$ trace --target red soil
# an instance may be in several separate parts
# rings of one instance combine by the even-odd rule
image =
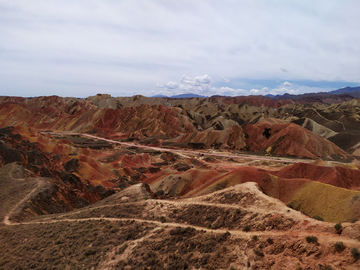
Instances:
[[[314,134],[308,130],[292,123],[278,123],[278,120],[274,121],[266,119],[266,121],[253,125],[246,125],[243,132],[248,135],[246,142],[252,151],[267,151],[269,154],[285,156],[287,155],[310,158],[314,159],[320,157],[336,155],[346,157],[346,153],[334,144],[326,139],[316,134]],[[270,136],[268,139],[264,134],[265,129],[270,129]]]

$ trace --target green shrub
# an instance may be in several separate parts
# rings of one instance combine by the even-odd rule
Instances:
[[[320,221],[324,221],[325,220],[321,217],[317,215],[313,216],[312,218]]]
[[[336,223],[338,224],[334,225],[334,227],[337,232],[341,231],[342,227],[341,223]]]
[[[353,218],[351,221],[351,223],[355,223],[360,219],[356,218]]]
[[[357,248],[353,248],[351,251],[351,253],[354,259],[357,260],[360,258],[360,254]]]
[[[264,257],[264,253],[261,251],[257,249],[254,249],[254,252],[257,256]]]
[[[306,239],[307,242],[310,243],[317,243],[318,242],[318,238],[314,236],[307,236]]]
[[[346,248],[344,244],[342,243],[344,242],[336,242],[334,245],[334,247],[337,252],[341,252],[342,251]]]
[[[245,225],[247,226],[244,226],[243,231],[248,232],[252,229],[251,228],[249,225]]]
[[[259,240],[257,239],[259,238],[255,235],[251,238],[255,241]]]
[[[240,209],[236,209],[236,214],[240,214],[241,210],[240,212]]]
[[[332,270],[334,269],[330,266],[327,266],[326,265],[325,270]]]
[[[161,222],[164,223],[166,222],[166,218],[163,216],[161,216],[160,219]]]
[[[97,253],[98,250],[93,248],[89,248],[91,249],[86,250],[84,254],[85,256],[94,255],[96,253]]]
[[[292,203],[288,203],[287,205],[289,208],[294,209],[294,205]]]

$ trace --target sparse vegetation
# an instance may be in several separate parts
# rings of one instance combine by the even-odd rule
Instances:
[[[236,209],[236,214],[240,214],[241,210],[240,212],[240,209]]]
[[[255,241],[259,240],[258,239],[258,236],[256,235],[255,235],[251,238]]]
[[[360,258],[360,254],[357,248],[353,248],[351,251],[351,253],[354,259],[357,260]]]
[[[310,243],[317,243],[318,242],[318,238],[314,236],[307,236],[306,239],[307,242]]]
[[[260,257],[264,257],[264,253],[260,250],[255,248],[254,251],[255,254]]]
[[[334,225],[335,230],[339,233],[342,231],[342,227],[341,223],[338,223]]]
[[[164,223],[166,222],[166,220],[165,216],[161,216],[160,219],[161,222]]]
[[[330,266],[325,266],[325,270],[332,270],[334,269]]]
[[[325,220],[321,217],[317,215],[313,216],[312,218],[320,221],[324,221]]]
[[[360,219],[356,218],[353,218],[351,221],[351,223],[355,223]]]
[[[0,228],[0,256],[0,269],[77,269],[79,264],[83,265],[88,269],[97,266],[107,252],[119,245],[121,245],[119,249],[115,254],[120,254],[126,249],[127,245],[125,242],[127,238],[133,239],[133,234],[139,236],[144,236],[156,226],[149,224],[144,225],[130,221],[122,222],[111,222],[104,220],[98,221],[61,222],[50,224],[31,224],[24,226],[8,226]],[[22,241],[27,238],[26,244]],[[112,232],[114,228],[118,231]]]
[[[245,225],[247,226],[244,226],[243,231],[247,232],[251,231],[251,227],[249,225]]]
[[[270,245],[274,243],[273,239],[269,238],[267,238],[267,241]]]
[[[94,248],[89,248],[91,249],[86,250],[84,254],[86,256],[93,255],[98,252],[98,250]]]
[[[334,245],[334,247],[337,252],[341,252],[341,251],[345,250],[346,246],[342,243],[344,242],[336,242]]]

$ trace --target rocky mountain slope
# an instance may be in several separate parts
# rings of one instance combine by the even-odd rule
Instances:
[[[221,97],[182,99],[134,97],[114,98],[108,95],[98,95],[87,99],[63,98],[54,96],[32,98],[0,97],[0,197],[2,225],[0,229],[1,242],[6,244],[0,253],[0,269],[21,269],[74,268],[77,261],[82,262],[80,268],[117,269],[213,269],[284,269],[290,266],[296,269],[358,269],[358,256],[354,249],[360,248],[359,242],[360,154],[359,100],[353,99],[340,103],[327,104],[324,100],[276,100],[265,97]],[[40,234],[52,248],[50,253],[36,240]],[[19,260],[21,252],[26,252],[28,261]],[[28,244],[18,241],[27,234]],[[79,237],[79,242],[69,242],[73,237]],[[341,230],[334,229],[334,224],[341,224]],[[38,246],[31,252],[26,246]],[[89,239],[80,237],[85,232]]]

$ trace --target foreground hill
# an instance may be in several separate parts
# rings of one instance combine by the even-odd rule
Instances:
[[[227,188],[207,196],[177,200],[157,200],[152,198],[145,185],[136,185],[91,206],[65,214],[45,216],[20,223],[0,227],[0,239],[3,244],[0,248],[1,268],[6,269],[24,268],[43,269],[77,268],[110,269],[227,269],[286,269],[290,268],[315,269],[330,267],[340,269],[358,269],[360,265],[355,250],[359,242],[350,236],[359,233],[360,226],[351,224],[343,224],[342,236],[338,235],[332,224],[322,222],[308,218],[300,213],[288,208],[278,201],[263,194],[255,183],[247,183]]]

